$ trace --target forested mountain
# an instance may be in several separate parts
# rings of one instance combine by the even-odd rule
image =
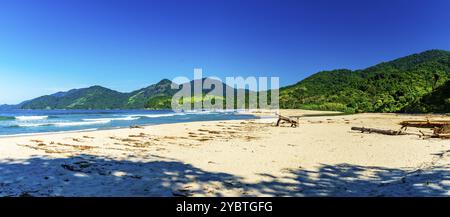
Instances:
[[[280,108],[296,108],[322,110],[334,110],[352,113],[357,112],[435,112],[446,113],[450,112],[450,52],[441,50],[430,50],[421,53],[412,55],[376,65],[365,69],[355,71],[343,69],[319,72],[295,84],[280,89]],[[171,99],[178,89],[171,89],[172,82],[166,78],[156,84],[128,93],[123,93],[99,86],[72,90],[53,94],[26,101],[14,107],[16,108],[31,109],[140,109],[144,108],[153,109],[171,109]],[[204,100],[204,97],[199,98],[191,97],[192,103]],[[222,83],[224,92],[230,87],[236,94],[237,90]],[[207,94],[211,90],[203,90],[203,95]],[[216,100],[226,100],[222,97],[216,97]],[[189,84],[194,87],[194,80]],[[249,91],[245,90],[247,96]]]
[[[77,89],[73,89],[66,92],[59,92],[54,94],[42,96],[31,100],[26,101],[20,104],[15,106],[16,108],[29,109],[145,109],[170,109],[172,97],[185,85],[190,84],[192,91],[195,85],[197,85],[204,81],[204,80],[197,82],[192,81],[186,84],[181,84],[178,89],[172,89],[171,86],[172,82],[166,78],[156,84],[128,93],[123,93],[99,86],[94,86],[86,88]],[[193,103],[205,100],[205,95],[209,93],[214,87],[210,89],[202,89],[202,97],[191,97],[189,100]],[[221,83],[224,94],[228,88],[235,92],[238,91],[222,83]],[[216,100],[224,100],[222,93],[215,97]]]
[[[26,109],[103,109],[122,108],[125,104],[128,97],[127,94],[121,93],[104,87],[98,86],[93,86],[86,88],[79,89],[75,89],[65,92],[60,92],[50,95],[43,96],[27,101],[22,104],[21,108]]]
[[[156,84],[151,85],[145,88],[131,92],[128,97],[127,102],[125,106],[127,108],[152,108],[156,109],[161,108],[170,108],[172,96],[179,90],[170,88],[172,83],[169,79],[164,79]]]
[[[434,92],[434,90],[439,90],[450,78],[450,52],[439,50],[431,50],[419,54],[415,54],[388,62],[382,63],[366,69],[353,71],[345,69],[319,72],[301,81],[294,85],[288,86],[280,89],[280,106],[283,108],[296,108],[330,110],[336,110],[348,112],[398,112],[409,111],[432,112],[449,112],[450,108],[445,108],[430,106],[416,106],[419,104],[425,104],[430,101],[422,97],[435,101],[442,101],[445,94],[441,94],[442,91]],[[441,88],[445,91],[445,87]]]

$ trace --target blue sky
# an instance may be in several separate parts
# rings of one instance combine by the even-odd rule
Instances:
[[[329,0],[288,1],[246,0],[165,0],[158,1],[116,0],[0,0],[0,103],[14,103],[57,91],[94,85],[99,85],[125,92],[148,86],[164,78],[172,79],[177,76],[193,76],[193,68],[202,67],[205,75],[226,76],[279,76],[282,86],[294,83],[318,71],[340,68],[359,69],[384,61],[434,48],[450,50],[450,1],[401,0]]]

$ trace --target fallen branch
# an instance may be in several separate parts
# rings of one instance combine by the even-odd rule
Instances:
[[[292,118],[280,115],[277,116],[279,116],[276,126],[279,126],[282,121],[287,122],[291,124],[291,127],[297,127],[298,125],[298,121],[293,119]]]
[[[450,139],[450,134],[433,134],[431,135],[425,135],[426,137],[433,138],[449,139]]]
[[[362,133],[376,133],[386,135],[390,135],[394,136],[399,135],[413,135],[418,136],[421,138],[433,138],[450,139],[450,133],[441,133],[425,134],[424,132],[420,131],[419,132],[421,133],[410,133],[406,132],[403,130],[395,131],[397,130],[387,130],[371,128],[357,127],[352,127],[351,130],[358,131],[360,131]]]
[[[438,121],[431,121],[428,120],[424,121],[402,121],[400,124],[403,128],[410,127],[427,128],[431,128],[448,126],[450,125],[450,121],[444,121],[446,120]]]
[[[386,135],[412,135],[423,136],[422,134],[412,133],[408,133],[404,131],[400,130],[399,131],[393,130],[387,130],[371,128],[357,127],[352,127],[351,130],[358,131],[362,132],[360,133],[366,133],[364,132],[371,133],[376,133]]]
[[[143,129],[144,127],[137,125],[132,125],[128,128],[135,129]]]
[[[447,125],[442,127],[436,128],[435,128],[433,133],[436,134],[450,134],[450,125]]]

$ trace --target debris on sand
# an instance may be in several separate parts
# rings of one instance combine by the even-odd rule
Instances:
[[[411,127],[424,128],[432,128],[439,127],[448,126],[450,125],[450,121],[441,120],[439,121],[429,121],[431,120],[421,121],[416,120],[412,121],[404,121],[400,122],[400,124],[402,127],[403,128]]]
[[[287,123],[291,124],[291,127],[297,127],[299,123],[298,117],[297,120],[295,120],[290,117],[283,116],[281,115],[277,115],[279,116],[277,121],[276,126],[280,126],[281,123]]]
[[[76,172],[80,172],[81,170],[81,168],[78,168],[73,165],[65,164],[60,165],[65,169],[66,169],[70,171]]]
[[[399,123],[402,127],[398,130],[386,130],[373,128],[357,127],[352,127],[351,130],[358,131],[362,133],[376,133],[386,135],[394,135],[392,136],[401,135],[416,135],[422,138],[433,138],[450,139],[450,121],[429,121],[431,120],[421,121],[414,120],[412,121],[403,121]],[[422,128],[426,128],[433,129],[433,133],[425,133],[420,130],[419,129],[419,133],[410,133],[405,131],[409,128],[408,127]]]
[[[133,129],[142,129],[145,128],[139,125],[130,125],[130,128]]]
[[[420,134],[410,133],[405,132],[400,130],[399,131],[393,130],[388,130],[372,128],[358,127],[352,127],[351,130],[355,131],[359,131],[362,133],[376,133],[386,135],[419,135],[420,137]]]
[[[82,170],[91,166],[93,164],[87,161],[79,161],[72,164],[63,164],[61,165],[64,169],[75,172],[82,172]]]

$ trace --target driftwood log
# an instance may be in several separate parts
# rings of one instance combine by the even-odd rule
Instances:
[[[358,131],[362,132],[360,133],[366,133],[364,132],[371,133],[375,133],[387,135],[407,135],[409,134],[405,132],[400,130],[401,131],[389,130],[378,129],[372,128],[356,127],[352,127],[351,130]],[[416,135],[415,133],[414,135]]]
[[[278,115],[279,117],[277,121],[276,126],[279,126],[281,122],[286,122],[291,124],[291,127],[297,127],[298,125],[298,120],[295,120],[289,117],[284,116],[280,115]]]
[[[440,128],[435,128],[433,133],[436,134],[450,134],[450,125],[445,125],[447,126],[438,127]]]
[[[379,134],[396,136],[397,135],[415,135],[421,137],[426,136],[428,136],[421,132],[420,134],[418,133],[409,133],[402,130],[397,130],[399,131],[393,130],[387,130],[371,128],[359,127],[352,127],[351,130],[358,131],[359,131],[362,133],[375,133]]]
[[[399,124],[403,126],[402,127],[401,130],[405,130],[409,127],[426,128],[432,128],[434,133],[430,134],[426,134],[421,131],[420,131],[424,137],[431,138],[433,138],[450,139],[450,121],[444,120],[435,120],[433,121],[428,120],[424,121],[404,121]]]
[[[450,134],[433,134],[428,136],[431,138],[437,138],[446,139],[450,139]],[[425,136],[427,136],[426,134]]]
[[[450,121],[443,121],[445,120],[439,121],[431,121],[428,120],[424,121],[403,121],[399,124],[404,128],[410,127],[427,128],[433,128],[437,127],[438,128],[446,126],[450,126]]]
[[[450,133],[436,133],[436,131],[432,134],[426,134],[421,131],[418,131],[421,133],[410,133],[406,132],[403,130],[397,130],[399,131],[393,130],[387,130],[371,128],[357,127],[352,127],[351,130],[358,131],[360,131],[362,133],[375,133],[379,134],[396,136],[397,135],[414,135],[425,138],[433,138],[450,139]]]

